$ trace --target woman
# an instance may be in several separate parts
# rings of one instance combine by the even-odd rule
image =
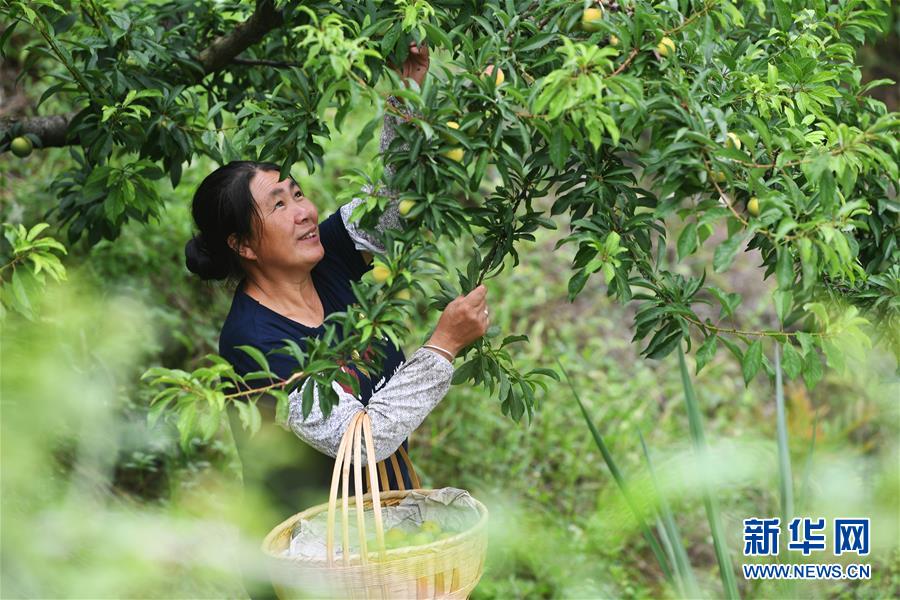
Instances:
[[[316,207],[293,179],[280,179],[277,165],[239,160],[217,169],[202,182],[194,197],[192,212],[200,233],[185,246],[187,268],[205,279],[240,278],[230,311],[220,334],[220,354],[230,361],[240,375],[259,368],[238,346],[251,345],[268,354],[271,370],[284,379],[300,366],[288,354],[270,352],[284,347],[287,338],[303,346],[306,338],[324,335],[323,321],[329,314],[346,310],[354,301],[351,284],[371,268],[372,252],[383,251],[377,236],[361,230],[348,218],[361,199],[348,203],[320,224]],[[231,411],[232,426],[241,456],[245,478],[265,487],[284,518],[319,500],[331,477],[332,458],[353,415],[365,409],[371,417],[377,462],[392,456],[447,392],[453,372],[452,360],[461,349],[482,336],[489,325],[484,285],[456,299],[445,308],[428,343],[407,358],[391,342],[385,342],[382,372],[370,373],[357,361],[346,366],[359,381],[360,397],[334,383],[340,402],[325,419],[316,402],[308,418],[302,418],[300,390],[291,395],[289,425],[292,432],[321,453],[320,457],[295,455],[285,460],[284,449],[273,451],[245,438]],[[413,45],[400,74],[421,84],[428,69],[428,52]],[[379,230],[400,224],[395,199],[380,219]],[[261,459],[270,460],[277,452],[283,467],[267,474],[255,469]],[[381,146],[383,152],[393,137],[393,117],[386,117]],[[413,486],[404,463],[397,456],[405,488]],[[272,405],[262,404],[266,421],[273,421]],[[388,468],[390,489],[400,489],[392,470]],[[266,427],[266,435],[278,437],[277,428]]]

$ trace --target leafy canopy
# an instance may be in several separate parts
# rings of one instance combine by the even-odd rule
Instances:
[[[762,370],[772,372],[762,342],[782,343],[785,373],[813,385],[822,375],[820,351],[839,368],[842,353],[867,343],[861,328],[871,321],[895,353],[900,354],[897,165],[899,117],[865,92],[888,81],[863,83],[854,53],[884,29],[889,4],[881,0],[793,1],[540,2],[531,0],[483,2],[189,2],[125,3],[99,0],[85,3],[7,2],[4,11],[11,21],[0,42],[7,54],[16,30],[31,32],[26,62],[43,66],[50,82],[40,101],[65,106],[72,112],[5,122],[0,129],[0,152],[18,135],[27,135],[39,147],[69,145],[72,166],[50,183],[60,202],[48,216],[70,240],[115,238],[125,221],[159,218],[164,204],[153,183],[166,176],[177,187],[184,167],[201,154],[220,162],[246,157],[278,162],[285,174],[300,161],[312,172],[323,162],[321,142],[350,112],[368,104],[379,109],[364,129],[358,147],[368,143],[386,111],[401,118],[398,137],[379,163],[348,178],[347,196],[367,199],[358,216],[370,225],[392,198],[371,190],[396,189],[410,208],[406,230],[389,235],[384,263],[392,274],[385,283],[358,287],[359,308],[329,319],[356,333],[339,342],[333,335],[303,351],[288,347],[305,365],[301,374],[321,382],[326,409],[334,400],[328,380],[341,377],[336,365],[378,338],[403,339],[410,302],[398,297],[429,264],[441,264],[434,247],[440,237],[475,241],[470,266],[433,301],[436,308],[518,261],[518,253],[539,228],[569,227],[561,242],[576,249],[568,288],[573,300],[592,275],[602,273],[610,296],[639,303],[634,327],[644,356],[660,360],[684,343],[699,340],[698,370],[724,345],[740,360],[748,382]],[[777,329],[745,332],[728,325],[741,305],[741,294],[708,284],[705,275],[688,276],[667,252],[671,246],[678,261],[688,261],[705,246],[714,248],[712,270],[727,273],[739,252],[757,249],[766,275],[774,278]],[[552,371],[517,372],[507,347],[525,336],[509,336],[498,346],[489,337],[471,347],[454,380],[485,383],[515,420],[532,412],[535,387]],[[193,373],[158,370],[148,375],[163,388],[159,403],[194,407],[199,397],[214,411],[236,396],[239,378],[216,358],[208,369]],[[411,41],[427,41],[434,57],[431,72],[421,89],[404,87],[385,63],[402,64]],[[602,8],[602,18],[580,26],[587,5]],[[281,398],[301,377],[270,386]],[[252,377],[271,378],[265,356],[256,356],[262,370]],[[403,101],[400,109],[384,102],[389,94]]]

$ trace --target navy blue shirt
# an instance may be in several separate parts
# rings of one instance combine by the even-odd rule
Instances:
[[[251,345],[266,354],[271,370],[284,380],[299,366],[294,358],[287,354],[271,352],[285,346],[285,339],[291,339],[305,349],[304,338],[324,336],[325,326],[311,327],[297,322],[266,307],[244,292],[243,281],[235,292],[230,311],[223,326],[219,341],[219,353],[231,363],[240,376],[260,369],[248,354],[236,348],[242,345]],[[350,285],[372,267],[365,262],[348,234],[338,211],[321,223],[319,229],[320,240],[325,250],[323,259],[312,269],[311,277],[324,308],[325,315],[346,310],[356,300]],[[405,359],[402,352],[389,341],[380,346],[385,355],[381,372],[371,374],[371,378],[351,362],[348,366],[359,381],[361,403],[366,404],[383,376],[385,383]],[[253,385],[265,385],[257,380]]]
[[[266,307],[244,292],[244,282],[240,283],[235,292],[230,310],[221,331],[219,341],[219,354],[228,360],[240,376],[260,369],[248,354],[236,348],[242,345],[251,345],[266,354],[270,369],[282,379],[288,378],[299,365],[293,357],[287,354],[271,352],[285,346],[284,339],[291,339],[305,350],[305,338],[325,335],[325,326],[311,327],[297,322]],[[324,308],[325,315],[346,310],[355,300],[350,281],[357,281],[372,267],[366,263],[347,232],[338,210],[319,225],[319,236],[324,249],[324,258],[311,270],[311,277]],[[347,366],[359,381],[360,401],[366,406],[376,386],[382,387],[405,360],[404,353],[389,341],[384,341],[380,347],[385,356],[381,372],[373,372],[370,377],[350,361]],[[405,463],[397,458],[407,489],[413,487]],[[389,465],[387,470],[390,489],[400,489]],[[254,380],[247,385],[261,386],[267,384],[266,380]],[[408,440],[404,440],[403,447],[408,450]]]

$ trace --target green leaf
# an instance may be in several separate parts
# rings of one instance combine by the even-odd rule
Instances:
[[[311,378],[307,378],[301,392],[302,396],[302,403],[301,405],[302,415],[304,419],[308,417],[312,410],[316,394],[315,395],[316,382]]]
[[[28,318],[32,318],[33,312],[30,300],[26,291],[26,285],[24,281],[28,274],[23,275],[23,270],[14,270],[11,279],[11,285],[14,297],[16,301],[16,309]]]
[[[570,147],[566,138],[563,125],[556,125],[553,128],[549,143],[549,151],[551,160],[553,164],[557,169],[561,169],[565,166],[566,160],[570,151]]]
[[[264,372],[270,372],[269,364],[264,354],[259,350],[254,347],[246,345],[237,346],[237,349],[241,350],[250,356],[260,367]]]
[[[441,46],[449,50],[452,50],[453,46],[451,39],[447,34],[440,29],[430,24],[424,22],[420,24],[424,28],[428,40],[433,42],[432,46]]]
[[[783,345],[783,360],[782,365],[785,373],[789,378],[794,379],[800,374],[803,362],[802,356],[790,342],[788,342]]]
[[[783,325],[793,306],[793,292],[786,290],[780,289],[773,292],[773,298],[775,305],[777,315],[780,322]]]
[[[561,381],[559,375],[556,371],[548,368],[536,368],[529,371],[529,375],[541,375],[545,376],[550,377],[557,381]]]
[[[604,262],[602,266],[602,270],[604,275],[605,282],[608,286],[615,277],[615,270],[612,264],[608,262]]]
[[[788,290],[792,288],[794,279],[793,263],[793,259],[791,251],[789,247],[780,247],[777,252],[776,273],[777,284],[780,289],[784,290]]]
[[[183,449],[187,450],[193,433],[197,415],[196,408],[196,403],[192,401],[180,407],[178,418],[176,422],[176,427],[179,433],[180,444]]]
[[[732,316],[742,300],[741,295],[735,292],[726,293],[718,287],[710,285],[707,288],[711,294],[713,294],[719,302],[721,306],[720,316]]]
[[[840,346],[833,341],[825,338],[822,342],[822,348],[828,365],[834,370],[841,373],[845,372],[846,366],[846,348]]]
[[[200,414],[200,421],[199,425],[201,434],[204,440],[210,440],[218,431],[221,421],[221,412],[217,409],[213,407],[208,407]]]
[[[762,363],[762,342],[758,339],[751,343],[744,354],[742,362],[742,371],[744,380],[747,385],[756,375]]]
[[[515,47],[515,52],[527,52],[539,49],[552,41],[557,34],[554,32],[546,32],[531,36],[524,37],[525,42]]]
[[[717,246],[714,253],[713,262],[715,272],[722,272],[728,269],[732,263],[738,251],[744,243],[746,236],[746,232],[739,232],[734,234],[725,241]]]
[[[471,378],[479,367],[479,362],[477,358],[468,361],[455,370],[451,383],[454,385],[458,385],[466,381]]]
[[[807,387],[811,390],[821,379],[823,375],[823,371],[820,359],[816,351],[812,349],[806,353],[803,361],[802,374]]]
[[[695,374],[699,373],[703,367],[705,367],[714,356],[717,350],[717,344],[718,338],[716,334],[712,334],[705,340],[696,353],[696,369]]]
[[[269,394],[273,396],[276,400],[275,422],[283,425],[287,423],[289,417],[290,405],[289,394],[283,390],[270,390]]]
[[[690,222],[685,227],[679,236],[677,243],[677,252],[679,260],[683,260],[687,256],[693,253],[697,249],[698,245],[697,226],[696,222]]]
[[[31,228],[26,236],[26,240],[30,242],[35,240],[40,234],[42,232],[50,226],[48,223],[38,223]]]
[[[568,299],[571,303],[584,287],[589,276],[588,272],[581,270],[571,277],[568,284]]]

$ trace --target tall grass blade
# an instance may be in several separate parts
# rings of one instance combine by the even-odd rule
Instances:
[[[818,423],[819,419],[819,411],[816,410],[813,421],[812,432],[809,451],[805,464],[801,487],[801,492],[798,501],[801,511],[809,508],[810,482],[814,455],[816,447]]]
[[[664,524],[658,513],[655,517],[655,528],[664,551],[669,562],[668,563],[674,574],[674,583],[678,597],[687,597],[682,578],[678,572],[672,544],[667,535]]]
[[[779,462],[780,488],[782,515],[782,524],[786,526],[792,517],[794,512],[793,484],[790,454],[788,443],[784,396],[779,344],[775,344],[775,378],[777,435]]]
[[[579,406],[596,444],[612,475],[636,519],[645,539],[650,546],[667,580],[674,585],[674,577],[661,547],[638,508],[619,469],[599,432],[596,428],[586,410],[575,387],[561,362],[557,359],[560,368]]]
[[[740,598],[723,530],[717,501],[711,492],[708,481],[703,481],[703,498],[709,524],[713,539],[719,570],[726,598]],[[705,461],[708,451],[702,425],[702,417],[692,383],[686,365],[683,347],[679,343],[678,352],[682,382],[684,388],[692,440],[699,457]]]
[[[659,501],[659,510],[663,528],[670,543],[675,569],[682,583],[683,595],[689,598],[697,598],[701,595],[696,578],[683,544],[680,532],[675,521],[666,497],[661,492],[648,448],[642,434],[638,431],[639,437],[653,486]]]

